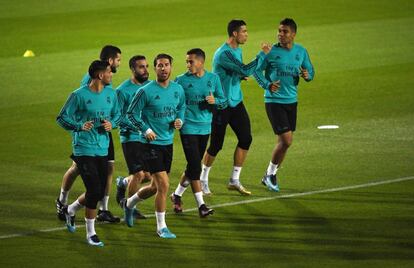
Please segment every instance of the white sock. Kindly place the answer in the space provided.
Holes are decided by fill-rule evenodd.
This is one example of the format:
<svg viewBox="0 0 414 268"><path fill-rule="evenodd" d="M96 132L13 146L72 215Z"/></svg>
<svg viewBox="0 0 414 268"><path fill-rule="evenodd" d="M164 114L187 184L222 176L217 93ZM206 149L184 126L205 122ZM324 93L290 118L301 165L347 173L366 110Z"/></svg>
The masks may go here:
<svg viewBox="0 0 414 268"><path fill-rule="evenodd" d="M167 227L165 220L165 211L163 212L155 212L157 223L157 231L158 231L166 227Z"/></svg>
<svg viewBox="0 0 414 268"><path fill-rule="evenodd" d="M105 195L101 201L100 199L100 210L107 211L108 209L108 207L109 195Z"/></svg>
<svg viewBox="0 0 414 268"><path fill-rule="evenodd" d="M138 195L138 192L134 194L134 195L127 199L127 205L126 203L127 208L131 209L134 208L137 203L144 200L145 199L141 199Z"/></svg>
<svg viewBox="0 0 414 268"><path fill-rule="evenodd" d="M82 204L80 204L78 200L77 200L72 203L72 204L68 206L68 213L70 216L74 216L78 210L79 210L84 207Z"/></svg>
<svg viewBox="0 0 414 268"><path fill-rule="evenodd" d="M210 165L210 167L206 166L203 163L202 165L202 171L200 176L200 180L206 182L208 182L208 178L211 167Z"/></svg>
<svg viewBox="0 0 414 268"><path fill-rule="evenodd" d="M86 230L87 238L89 238L94 235L96 235L95 228L95 219L91 219L85 218L86 226Z"/></svg>
<svg viewBox="0 0 414 268"><path fill-rule="evenodd" d="M127 179L130 177L124 177L122 181L122 182L125 188L126 186L127 188L129 180Z"/></svg>
<svg viewBox="0 0 414 268"><path fill-rule="evenodd" d="M269 165L267 169L266 175L275 175L278 169L278 165L276 164L274 164L270 161Z"/></svg>
<svg viewBox="0 0 414 268"><path fill-rule="evenodd" d="M202 191L194 193L195 198L198 205L198 207L199 207L204 204L205 204L203 198L203 192Z"/></svg>
<svg viewBox="0 0 414 268"><path fill-rule="evenodd" d="M182 186L180 183L179 183L174 193L176 195L181 197L187 188Z"/></svg>
<svg viewBox="0 0 414 268"><path fill-rule="evenodd" d="M65 189L61 188L59 199L59 200L63 205L67 205L68 199L68 197L69 191L65 191L63 190Z"/></svg>
<svg viewBox="0 0 414 268"><path fill-rule="evenodd" d="M240 167L234 166L233 169L231 179L231 183L234 184L238 184L240 183L239 180L240 175L242 167Z"/></svg>

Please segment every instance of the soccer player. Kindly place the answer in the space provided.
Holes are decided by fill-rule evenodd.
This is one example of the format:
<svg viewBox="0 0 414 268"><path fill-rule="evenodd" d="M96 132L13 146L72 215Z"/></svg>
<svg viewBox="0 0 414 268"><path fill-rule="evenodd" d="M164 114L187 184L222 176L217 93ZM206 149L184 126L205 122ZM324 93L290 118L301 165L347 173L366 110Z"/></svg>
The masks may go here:
<svg viewBox="0 0 414 268"><path fill-rule="evenodd" d="M177 238L168 228L165 221L166 201L169 185L169 179L168 174L170 171L173 153L173 143L174 129L180 129L184 123L185 103L185 96L183 88L178 84L170 80L172 57L166 54L158 54L154 60L154 68L157 76L156 80L149 83L145 86L135 95L127 112L127 116L134 127L144 133L140 137L140 142L146 144L146 154L144 159L153 178L157 191L155 197L155 212L157 223L157 234L162 238ZM124 208L126 222L129 227L133 226L133 207L138 201L139 197L135 194L126 201Z"/></svg>
<svg viewBox="0 0 414 268"><path fill-rule="evenodd" d="M143 160L144 148L144 144L139 142L141 133L134 128L126 117L126 113L134 95L145 85L149 83L148 63L144 55L135 55L129 61L129 66L132 73L131 78L124 81L116 90L121 110L120 139L125 159L130 175L124 178L120 177L116 179L117 191L116 197L118 204L125 196L125 191L128 186L128 197L130 197L138 191L140 185L145 177L144 170L145 165ZM135 218L143 219L146 217L134 208L134 214ZM151 189L154 195L156 191L155 184ZM150 174L146 176L150 178Z"/></svg>
<svg viewBox="0 0 414 268"><path fill-rule="evenodd" d="M276 177L277 170L279 169L292 142L293 134L296 128L297 110L297 87L301 76L307 82L311 81L314 77L314 69L311 63L307 50L299 44L294 43L294 39L296 35L297 26L294 20L289 18L284 18L280 23L278 30L278 43L274 45L264 60L260 63L254 76L259 84L264 90L265 104L267 115L274 132L277 137L277 143L272 153L272 157L264 176L261 182L272 191L279 191L278 181Z"/></svg>
<svg viewBox="0 0 414 268"><path fill-rule="evenodd" d="M210 144L204 156L201 177L202 190L204 194L211 194L208 184L208 176L212 165L218 153L222 149L227 125L229 124L239 140L234 153L233 170L227 189L231 190L237 190L243 195L249 195L252 193L244 188L240 182L239 178L242 167L247 155L252 140L250 122L248 114L243 103L243 97L239 81L247 79L255 71L259 59L263 58L270 48L267 44L262 44L262 50L253 61L246 65L242 63L242 51L240 46L246 42L248 36L246 24L243 20L231 20L228 24L227 30L229 35L227 42L217 49L214 55L213 62L213 72L219 76L226 96L228 100L228 108L214 112L213 118Z"/></svg>
<svg viewBox="0 0 414 268"><path fill-rule="evenodd" d="M114 170L114 149L112 136L110 132L109 133L110 145L108 150L108 179L104 197L103 198L100 203L100 208L98 212L98 221L104 221L113 223L120 221L119 217L115 217L108 209L108 205L110 189L112 182L112 178ZM66 172L63 177L60 194L56 201L57 215L60 220L65 220L64 214L62 208L67 205L69 192L76 178L80 174L75 162L73 162L71 167ZM109 62L112 73L116 73L121 61L121 50L117 47L111 45L107 45L102 48L100 55L100 60ZM81 86L89 85L92 79L88 72L86 73L81 82ZM105 87L112 88L112 82Z"/></svg>
<svg viewBox="0 0 414 268"><path fill-rule="evenodd" d="M206 148L210 132L211 132L212 109L216 107L220 109L226 108L227 102L219 78L216 74L204 70L205 52L197 47L188 51L186 56L187 72L177 77L176 81L184 88L186 100L185 124L180 130L180 136L184 152L187 162L187 166L175 191L171 196L174 206L175 213L183 213L181 198L186 188L190 184L197 203L200 217L205 217L213 213L213 210L206 206L203 197L200 180L201 166L201 161Z"/></svg>
<svg viewBox="0 0 414 268"><path fill-rule="evenodd" d="M118 125L120 118L118 102L115 92L111 88L106 86L111 83L112 75L111 68L108 62L99 60L91 63L89 69L89 73L92 79L89 85L85 85L74 91L70 96L63 107L57 118L57 123L63 128L72 132L72 139L73 153L71 157L76 164L87 191L79 197L77 201L67 207L63 208L67 227L70 232L75 232L76 228L75 223L75 212L84 206L86 206L85 212L86 232L87 243L94 246L104 246L96 234L94 225L96 214L97 203L104 195L107 181L108 163L109 131Z"/></svg>

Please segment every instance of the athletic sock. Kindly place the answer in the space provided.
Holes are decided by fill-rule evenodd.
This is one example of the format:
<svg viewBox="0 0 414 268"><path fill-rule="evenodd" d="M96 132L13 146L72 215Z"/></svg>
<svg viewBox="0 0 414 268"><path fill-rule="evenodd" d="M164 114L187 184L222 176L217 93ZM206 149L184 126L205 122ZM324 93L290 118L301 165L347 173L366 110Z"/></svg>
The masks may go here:
<svg viewBox="0 0 414 268"><path fill-rule="evenodd" d="M125 188L126 187L128 186L128 181L129 183L128 177L124 177L122 181L122 182Z"/></svg>
<svg viewBox="0 0 414 268"><path fill-rule="evenodd" d="M68 206L68 213L70 216L74 216L78 210L79 210L84 207L78 200L77 200L72 203L72 204Z"/></svg>
<svg viewBox="0 0 414 268"><path fill-rule="evenodd" d="M266 172L266 175L275 175L278 169L278 164L274 164L270 161L269 165Z"/></svg>
<svg viewBox="0 0 414 268"><path fill-rule="evenodd" d="M232 175L230 181L231 184L235 184L236 185L240 184L239 179L242 167L240 167L234 166L233 168Z"/></svg>
<svg viewBox="0 0 414 268"><path fill-rule="evenodd" d="M200 176L200 180L206 182L208 182L208 178L211 167L211 166L209 167L203 164L202 165L202 171Z"/></svg>
<svg viewBox="0 0 414 268"><path fill-rule="evenodd" d="M198 206L199 207L204 204L205 204L203 198L203 192L201 191L199 192L194 193L195 198Z"/></svg>
<svg viewBox="0 0 414 268"><path fill-rule="evenodd" d="M126 204L127 208L131 209L134 208L137 203L144 200L145 199L141 199L138 195L138 193L135 193L135 194L131 196L131 197L127 199L127 203Z"/></svg>
<svg viewBox="0 0 414 268"><path fill-rule="evenodd" d="M183 186L179 183L174 193L176 195L181 197L187 188Z"/></svg>
<svg viewBox="0 0 414 268"><path fill-rule="evenodd" d="M158 231L166 227L167 227L165 220L165 211L163 212L155 212L157 223L157 231Z"/></svg>
<svg viewBox="0 0 414 268"><path fill-rule="evenodd" d="M86 226L87 238L89 238L94 235L96 235L95 228L95 219L91 219L85 218Z"/></svg>
<svg viewBox="0 0 414 268"><path fill-rule="evenodd" d="M65 191L62 187L61 189L59 199L59 200L63 205L67 205L68 199L69 191Z"/></svg>
<svg viewBox="0 0 414 268"><path fill-rule="evenodd" d="M108 209L108 207L109 195L105 195L101 201L100 202L100 210L105 211L109 210Z"/></svg>

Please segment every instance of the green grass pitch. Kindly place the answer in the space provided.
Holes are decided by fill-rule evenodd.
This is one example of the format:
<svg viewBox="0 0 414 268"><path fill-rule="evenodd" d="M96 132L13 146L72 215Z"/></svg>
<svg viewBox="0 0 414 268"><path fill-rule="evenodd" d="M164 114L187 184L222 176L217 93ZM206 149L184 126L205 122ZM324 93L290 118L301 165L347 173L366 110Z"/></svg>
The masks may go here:
<svg viewBox="0 0 414 268"><path fill-rule="evenodd" d="M182 1L178 0L106 1L35 1L2 1L0 12L0 175L0 267L322 267L414 267L414 33L414 2L409 0L257 1ZM224 146L210 174L210 187L214 195L205 199L207 203L216 207L216 214L206 219L199 219L192 194L188 191L183 198L185 208L190 210L182 216L175 216L168 202L167 224L179 238L172 241L161 240L155 234L155 217L140 221L130 230L125 224L96 226L97 232L106 245L102 248L89 247L85 242L85 229L81 228L74 234L69 234L55 216L54 202L59 192L62 175L70 165L70 135L55 124L55 118L67 97L78 85L90 62L98 57L101 46L112 43L122 49L123 62L112 83L116 86L129 77L128 59L135 54L145 54L151 63L156 53L165 52L174 56L173 77L185 71L185 52L192 47L202 47L207 53L207 69L211 68L212 53L226 40L226 25L231 18L242 18L248 23L249 39L243 50L245 63L259 51L261 41L275 42L277 24L283 17L293 17L298 24L297 42L307 48L316 71L315 80L310 83L300 82L299 89L298 125L293 144L279 173L281 193L270 193L259 182L269 161L275 138L265 115L262 90L252 78L242 84L246 104L252 123L253 143L241 176L242 183L254 194L250 197L243 197L225 189L231 169L235 137L229 129ZM185 163L180 143L176 136L170 190L175 188ZM125 175L127 171L117 133L114 133L117 160L115 175ZM69 196L70 202L85 189L79 178ZM145 214L154 215L153 198L139 206ZM123 212L115 203L115 187L113 187L109 208L118 216ZM315 127L326 124L338 124L340 129L322 131ZM22 54L28 49L33 50L37 57L23 59ZM374 185L369 183L399 179L406 178L394 183ZM343 187L335 192L313 192ZM78 214L78 224L83 224L82 212ZM225 206L240 201L255 202Z"/></svg>

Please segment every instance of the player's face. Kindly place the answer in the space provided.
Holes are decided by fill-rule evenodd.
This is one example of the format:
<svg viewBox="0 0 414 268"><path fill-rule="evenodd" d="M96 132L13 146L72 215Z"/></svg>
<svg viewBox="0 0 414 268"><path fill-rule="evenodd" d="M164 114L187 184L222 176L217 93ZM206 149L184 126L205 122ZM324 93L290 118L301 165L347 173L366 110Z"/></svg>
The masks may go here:
<svg viewBox="0 0 414 268"><path fill-rule="evenodd" d="M155 70L157 77L157 81L162 82L166 81L169 79L171 71L171 64L169 60L170 59L164 58L160 58L162 59L158 59L156 63Z"/></svg>
<svg viewBox="0 0 414 268"><path fill-rule="evenodd" d="M190 73L195 74L201 71L204 67L204 61L200 58L195 55L196 54L191 54L186 56L186 64L187 68Z"/></svg>
<svg viewBox="0 0 414 268"><path fill-rule="evenodd" d="M295 36L296 33L292 31L292 30L289 26L283 25L279 25L278 31L278 35L277 36L280 44L281 44L284 46L293 43Z"/></svg>
<svg viewBox="0 0 414 268"><path fill-rule="evenodd" d="M107 68L102 74L101 80L102 82L105 86L110 84L112 80L112 71L110 66L107 67Z"/></svg>
<svg viewBox="0 0 414 268"><path fill-rule="evenodd" d="M121 54L119 53L116 54L118 55L114 58L110 58L109 61L110 65L112 69L113 74L114 73L116 72L118 67L120 66L121 60Z"/></svg>
<svg viewBox="0 0 414 268"><path fill-rule="evenodd" d="M235 38L237 43L239 44L243 44L247 41L248 35L247 29L246 25L242 25L236 33Z"/></svg>
<svg viewBox="0 0 414 268"><path fill-rule="evenodd" d="M149 76L148 67L149 67L147 62L144 58L143 60L137 60L135 63L135 67L132 71L135 78L138 82L142 83L148 80Z"/></svg>

